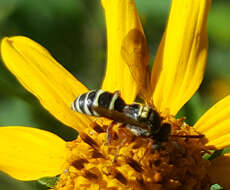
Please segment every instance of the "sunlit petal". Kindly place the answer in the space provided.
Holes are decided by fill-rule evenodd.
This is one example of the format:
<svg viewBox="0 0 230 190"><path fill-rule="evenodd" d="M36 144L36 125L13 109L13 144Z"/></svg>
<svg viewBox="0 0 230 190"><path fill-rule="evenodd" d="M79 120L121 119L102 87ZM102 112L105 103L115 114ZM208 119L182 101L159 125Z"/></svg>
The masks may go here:
<svg viewBox="0 0 230 190"><path fill-rule="evenodd" d="M196 91L202 81L206 63L208 43L206 31L206 25L208 13L210 5L210 0L191 0L187 1L181 0L173 0L167 27L162 40L160 44L154 64L151 81L153 90L153 100L156 107L161 111L166 111L174 115L178 112L181 107L187 102Z"/></svg>
<svg viewBox="0 0 230 190"><path fill-rule="evenodd" d="M230 182L229 178L230 174L230 154L225 154L213 160L212 160L210 169L209 170L209 174L212 180L213 181L218 184L219 184L225 188L226 190L229 189L230 189Z"/></svg>
<svg viewBox="0 0 230 190"><path fill-rule="evenodd" d="M85 127L89 122L89 119L83 115L78 114L71 110L71 104L74 99L80 94L87 91L87 88L83 85L76 79L63 67L55 61L48 51L35 42L26 37L18 36L16 37L4 38L1 45L1 51L3 60L7 68L16 76L19 81L26 89L37 97L43 106L57 118L65 124L69 126L73 127L79 131L83 131Z"/></svg>
<svg viewBox="0 0 230 190"><path fill-rule="evenodd" d="M107 64L105 78L103 83L102 88L114 92L112 91L120 90L123 98L130 104L135 98L137 91L141 90L146 87L147 80L149 79L148 66L149 68L149 56L144 34L136 8L134 0L102 0L102 3L105 10L106 23L107 29L107 50L108 48L107 57Z"/></svg>
<svg viewBox="0 0 230 190"><path fill-rule="evenodd" d="M208 141L207 145L212 145L218 148L223 148L229 146L230 146L230 117L230 96L227 96L222 100L217 103L202 116L201 117L194 126L200 133L204 134Z"/></svg>
<svg viewBox="0 0 230 190"><path fill-rule="evenodd" d="M67 154L68 154L65 141L53 134L49 132L33 128L25 127L0 127L0 166L0 170L19 180L34 180L42 177L49 176L54 176L59 174L64 171L64 166Z"/></svg>

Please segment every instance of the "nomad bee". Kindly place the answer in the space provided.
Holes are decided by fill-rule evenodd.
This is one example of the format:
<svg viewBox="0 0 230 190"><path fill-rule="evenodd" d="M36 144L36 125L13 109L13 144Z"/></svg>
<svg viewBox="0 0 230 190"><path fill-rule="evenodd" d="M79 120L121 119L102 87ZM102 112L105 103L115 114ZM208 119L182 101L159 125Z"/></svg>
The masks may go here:
<svg viewBox="0 0 230 190"><path fill-rule="evenodd" d="M119 91L112 93L105 91L101 90L96 90L90 91L79 96L75 99L71 106L73 110L82 113L93 116L100 117L105 117L114 121L115 122L121 123L136 136L153 137L157 141L163 141L167 140L170 133L171 128L170 124L162 124L162 119L158 112L152 108L148 105L144 105L136 103L134 103L127 105L121 97Z"/></svg>

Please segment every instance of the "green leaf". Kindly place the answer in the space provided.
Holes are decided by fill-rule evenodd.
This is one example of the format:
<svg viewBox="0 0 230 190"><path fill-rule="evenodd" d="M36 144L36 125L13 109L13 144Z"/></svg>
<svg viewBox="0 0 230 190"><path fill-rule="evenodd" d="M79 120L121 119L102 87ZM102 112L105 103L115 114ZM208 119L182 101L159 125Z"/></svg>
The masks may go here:
<svg viewBox="0 0 230 190"><path fill-rule="evenodd" d="M227 147L227 148L220 150L213 151L215 152L213 154L208 156L208 155L205 154L203 157L204 159L213 160L220 156L230 152L230 147Z"/></svg>
<svg viewBox="0 0 230 190"><path fill-rule="evenodd" d="M223 150L216 150L209 158L209 160L213 160L218 157L222 155L223 155Z"/></svg>
<svg viewBox="0 0 230 190"><path fill-rule="evenodd" d="M210 190L223 190L225 189L218 184L213 184L210 188Z"/></svg>
<svg viewBox="0 0 230 190"><path fill-rule="evenodd" d="M56 185L59 179L59 177L43 177L45 178L41 178L37 181L40 183L43 185L44 185L50 188L54 188Z"/></svg>
<svg viewBox="0 0 230 190"><path fill-rule="evenodd" d="M225 154L230 153L230 147L228 147L224 149L222 153Z"/></svg>
<svg viewBox="0 0 230 190"><path fill-rule="evenodd" d="M202 157L203 159L210 160L210 159L215 151L213 150L209 150L210 154L209 153L205 153Z"/></svg>

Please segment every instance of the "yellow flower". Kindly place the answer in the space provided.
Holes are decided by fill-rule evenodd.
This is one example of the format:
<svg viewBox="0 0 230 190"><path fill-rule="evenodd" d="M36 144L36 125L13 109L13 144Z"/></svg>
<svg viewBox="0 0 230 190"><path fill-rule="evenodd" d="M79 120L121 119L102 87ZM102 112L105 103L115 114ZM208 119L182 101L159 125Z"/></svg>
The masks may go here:
<svg viewBox="0 0 230 190"><path fill-rule="evenodd" d="M109 120L102 119L95 124L94 118L72 111L70 105L77 96L89 90L52 58L48 51L35 42L25 37L20 36L2 39L1 54L6 67L11 71L25 88L37 97L42 105L59 120L65 124L77 130L80 134L78 138L71 142L66 142L57 136L49 132L33 128L18 126L0 127L0 170L19 180L34 180L42 177L60 175L60 179L55 189L64 190L89 189L207 189L210 184L217 183L223 185L226 189L230 189L229 175L230 171L229 153L211 161L202 159L203 152L212 149L222 149L230 145L230 105L230 95L216 104L199 119L193 128L184 123L182 119L174 119L175 115L197 90L203 78L206 63L208 43L206 32L207 15L211 4L210 0L173 0L167 26L160 44L151 74L149 70L149 55L142 26L136 10L134 0L103 0L107 27L108 51L106 74L102 85L103 89L110 91L120 90L122 96L127 103L133 102L138 94L142 96L146 103L154 105L164 119L172 125L172 134L193 135L198 132L205 135L205 140L181 138L171 135L161 150L148 148L149 139L141 138L135 138L129 133L125 136L130 139L126 144L122 144L123 136L117 132L118 128L114 128L116 136L111 145L106 145L106 135L105 130Z"/></svg>

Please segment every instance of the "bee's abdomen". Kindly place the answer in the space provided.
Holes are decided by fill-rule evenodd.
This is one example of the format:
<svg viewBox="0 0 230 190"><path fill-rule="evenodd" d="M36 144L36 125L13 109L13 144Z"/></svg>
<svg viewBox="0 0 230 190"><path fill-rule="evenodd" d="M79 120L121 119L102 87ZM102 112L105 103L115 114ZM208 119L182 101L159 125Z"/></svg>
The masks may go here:
<svg viewBox="0 0 230 190"><path fill-rule="evenodd" d="M118 94L119 93L112 93L99 89L101 90L96 90L90 91L81 95L76 98L72 104L72 109L78 112L83 113L89 115L98 116L102 116L104 115L100 115L92 108L96 107L100 108L104 108L111 111L115 111L122 112L123 109L125 105L125 103Z"/></svg>
<svg viewBox="0 0 230 190"><path fill-rule="evenodd" d="M95 115L94 110L93 112L92 107L96 94L97 91L93 90L94 91L91 91L87 93L85 93L77 97L74 101L71 106L73 110L77 111L78 112L90 115Z"/></svg>

